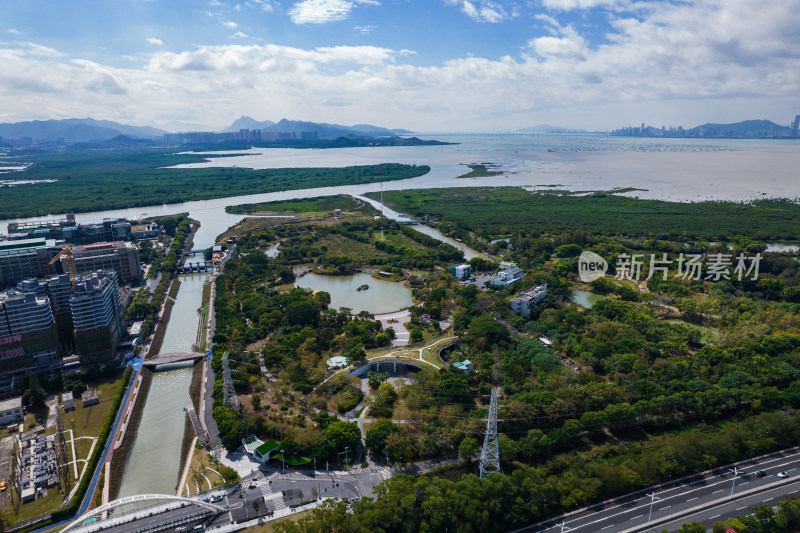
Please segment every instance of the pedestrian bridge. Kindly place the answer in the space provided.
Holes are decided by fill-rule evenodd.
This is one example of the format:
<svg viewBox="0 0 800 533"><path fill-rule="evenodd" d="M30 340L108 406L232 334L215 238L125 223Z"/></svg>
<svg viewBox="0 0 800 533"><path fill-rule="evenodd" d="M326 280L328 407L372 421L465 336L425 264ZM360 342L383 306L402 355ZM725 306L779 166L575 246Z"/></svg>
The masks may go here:
<svg viewBox="0 0 800 533"><path fill-rule="evenodd" d="M157 357L147 359L143 362L143 366L153 368L160 365L179 363L183 362L200 360L208 356L207 354L202 352L191 352L189 353L174 353L162 354Z"/></svg>
<svg viewBox="0 0 800 533"><path fill-rule="evenodd" d="M410 371L414 372L422 370L423 366L429 365L429 363L415 359L403 357L394 357L388 356L369 360L357 366L349 372L349 376L361 376L370 371L382 372L388 372L393 375L401 374Z"/></svg>

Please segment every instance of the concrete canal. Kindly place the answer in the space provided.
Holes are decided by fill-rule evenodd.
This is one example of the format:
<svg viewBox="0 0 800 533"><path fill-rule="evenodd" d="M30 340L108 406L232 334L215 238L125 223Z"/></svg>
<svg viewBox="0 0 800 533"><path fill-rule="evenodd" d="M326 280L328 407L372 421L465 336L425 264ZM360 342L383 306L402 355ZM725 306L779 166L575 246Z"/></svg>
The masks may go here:
<svg viewBox="0 0 800 533"><path fill-rule="evenodd" d="M192 407L189 391L192 375L192 365L184 363L160 368L154 374L147 397L138 401L145 401L140 424L125 469L118 497L147 493L174 494L182 466L180 461L185 422L184 408ZM160 354L191 351L196 337L198 319L197 310L201 306L203 285L208 274L188 274L180 276L181 286L170 316Z"/></svg>

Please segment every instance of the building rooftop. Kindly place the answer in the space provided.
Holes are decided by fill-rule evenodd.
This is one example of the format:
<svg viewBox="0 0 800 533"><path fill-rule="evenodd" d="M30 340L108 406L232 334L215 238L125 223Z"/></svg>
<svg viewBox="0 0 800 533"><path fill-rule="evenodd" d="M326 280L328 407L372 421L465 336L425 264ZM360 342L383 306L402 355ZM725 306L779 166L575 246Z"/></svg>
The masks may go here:
<svg viewBox="0 0 800 533"><path fill-rule="evenodd" d="M277 449L279 444L273 439L271 439L266 442L264 442L254 450L257 451L263 456Z"/></svg>
<svg viewBox="0 0 800 533"><path fill-rule="evenodd" d="M0 241L0 253L26 249L52 247L56 245L56 239L36 238L31 239L25 239L10 241Z"/></svg>
<svg viewBox="0 0 800 533"><path fill-rule="evenodd" d="M0 411L5 411L23 407L22 406L22 397L11 398L6 400L0 401Z"/></svg>
<svg viewBox="0 0 800 533"><path fill-rule="evenodd" d="M82 402L86 403L85 402L94 400L98 400L98 394L97 389L89 389L82 393L81 398Z"/></svg>

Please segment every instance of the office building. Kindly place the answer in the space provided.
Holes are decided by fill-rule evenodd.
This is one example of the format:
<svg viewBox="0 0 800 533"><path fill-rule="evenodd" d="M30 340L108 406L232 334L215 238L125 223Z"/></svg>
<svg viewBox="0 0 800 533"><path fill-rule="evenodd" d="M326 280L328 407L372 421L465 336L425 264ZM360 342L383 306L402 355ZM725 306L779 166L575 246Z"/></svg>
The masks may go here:
<svg viewBox="0 0 800 533"><path fill-rule="evenodd" d="M52 275L44 279L28 279L21 282L16 287L18 291L25 293L34 293L38 296L45 296L49 299L52 312L57 326L59 343L58 350L60 355L64 355L74 350L74 330L70 300L72 292L69 274Z"/></svg>
<svg viewBox="0 0 800 533"><path fill-rule="evenodd" d="M22 280L56 273L55 265L48 264L63 248L56 245L56 240L44 238L34 238L11 241L0 241L0 287L12 285Z"/></svg>
<svg viewBox="0 0 800 533"><path fill-rule="evenodd" d="M84 245L75 245L72 249L73 262L76 275L91 273L100 270L116 272L119 283L126 284L142 279L142 270L138 248L130 242L116 241ZM62 257L62 272L68 272L67 259Z"/></svg>
<svg viewBox="0 0 800 533"><path fill-rule="evenodd" d="M0 294L0 372L4 375L29 368L44 368L59 361L57 348L59 344L57 330L49 299L32 292L24 292L12 289ZM2 389L4 380L0 376L0 389Z"/></svg>
<svg viewBox="0 0 800 533"><path fill-rule="evenodd" d="M116 273L99 271L83 277L76 281L75 292L70 301L75 332L76 349L84 365L108 360L114 356L124 330L121 301Z"/></svg>

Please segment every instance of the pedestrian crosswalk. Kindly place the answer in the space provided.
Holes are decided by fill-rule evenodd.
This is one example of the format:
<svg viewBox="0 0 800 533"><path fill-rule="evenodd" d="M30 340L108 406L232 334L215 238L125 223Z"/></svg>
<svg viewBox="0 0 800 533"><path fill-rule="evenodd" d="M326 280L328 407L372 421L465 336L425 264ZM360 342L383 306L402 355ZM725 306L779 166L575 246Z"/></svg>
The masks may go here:
<svg viewBox="0 0 800 533"><path fill-rule="evenodd" d="M262 496L266 504L272 503L274 507L272 510L277 511L286 508L282 492L273 493L269 484L268 480L261 480L256 482L261 490Z"/></svg>

